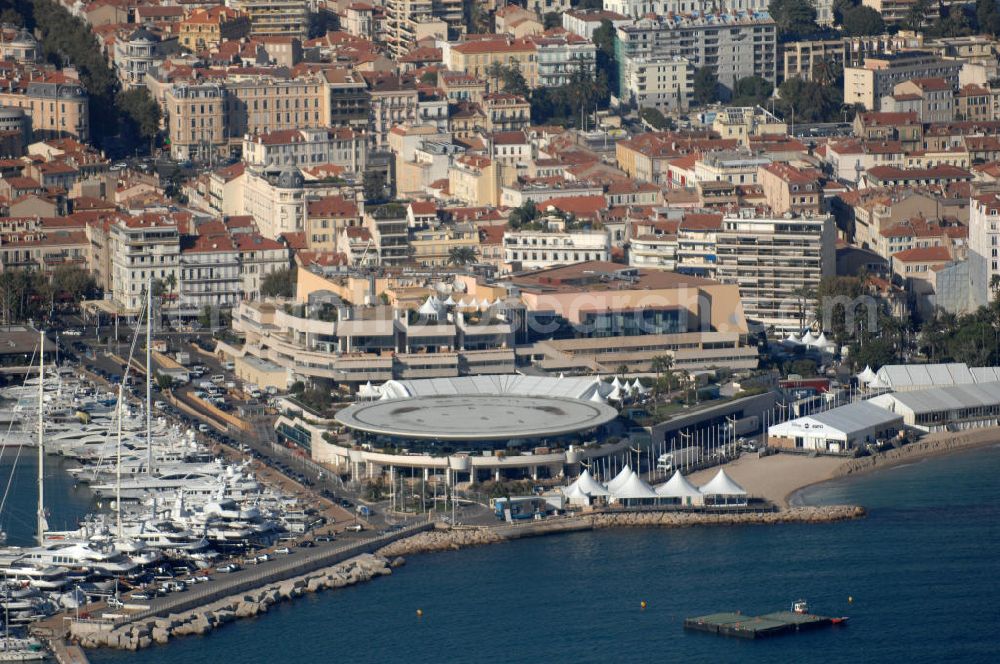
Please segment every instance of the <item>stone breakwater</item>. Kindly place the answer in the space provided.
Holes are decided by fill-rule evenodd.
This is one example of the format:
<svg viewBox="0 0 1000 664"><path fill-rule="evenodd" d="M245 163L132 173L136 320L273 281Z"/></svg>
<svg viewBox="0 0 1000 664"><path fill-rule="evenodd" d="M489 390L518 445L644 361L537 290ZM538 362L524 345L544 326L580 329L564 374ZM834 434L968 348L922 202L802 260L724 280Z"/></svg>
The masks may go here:
<svg viewBox="0 0 1000 664"><path fill-rule="evenodd" d="M619 512L595 514L591 517L595 528L637 527L681 527L727 525L770 525L796 523L826 523L861 518L866 515L863 507L852 505L835 505L837 506L796 507L774 512L744 513L676 512L663 511L639 512Z"/></svg>
<svg viewBox="0 0 1000 664"><path fill-rule="evenodd" d="M155 643L166 643L173 637L196 634L201 635L236 619L254 616L268 611L269 607L282 601L323 590L343 587L366 581L379 576L391 574L390 564L385 558L370 554L364 554L333 566L237 595L226 597L189 611L141 620L110 629L100 627L99 623L73 622L70 634L84 648L103 647L133 650L143 649Z"/></svg>
<svg viewBox="0 0 1000 664"><path fill-rule="evenodd" d="M857 458L847 461L837 469L836 476L845 476L889 467L917 459L935 456L972 448L1000 443L1000 429L992 427L959 433L933 434L922 440L875 455Z"/></svg>
<svg viewBox="0 0 1000 664"><path fill-rule="evenodd" d="M506 540L495 529L485 528L440 530L419 533L415 535L392 543L376 551L376 555L388 558L425 553L446 551L497 543Z"/></svg>

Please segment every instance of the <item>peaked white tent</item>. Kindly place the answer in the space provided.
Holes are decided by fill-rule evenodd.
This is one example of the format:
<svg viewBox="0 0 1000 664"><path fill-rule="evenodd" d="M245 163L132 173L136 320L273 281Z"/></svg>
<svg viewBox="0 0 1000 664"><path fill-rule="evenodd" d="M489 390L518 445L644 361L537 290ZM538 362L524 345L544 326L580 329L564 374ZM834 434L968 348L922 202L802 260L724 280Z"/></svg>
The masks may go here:
<svg viewBox="0 0 1000 664"><path fill-rule="evenodd" d="M704 501L704 497L697 487L693 484L677 470L667 482L657 487L654 491L662 498L669 499L682 505L701 505Z"/></svg>
<svg viewBox="0 0 1000 664"><path fill-rule="evenodd" d="M357 395L359 399L375 399L381 396L381 390L373 386L370 380L359 388Z"/></svg>
<svg viewBox="0 0 1000 664"><path fill-rule="evenodd" d="M561 491L569 504L573 505L586 506L591 504L591 498L578 486L579 485L575 482Z"/></svg>
<svg viewBox="0 0 1000 664"><path fill-rule="evenodd" d="M613 495L617 489L625 484L629 480L630 476L635 474L629 465L625 465L614 478L607 483L607 488Z"/></svg>
<svg viewBox="0 0 1000 664"><path fill-rule="evenodd" d="M787 345L800 345L801 343L799 340L798 336L794 331L789 331L787 338L783 341Z"/></svg>
<svg viewBox="0 0 1000 664"><path fill-rule="evenodd" d="M418 314L425 316L429 316L438 317L440 314L443 307L440 301L432 295L418 308Z"/></svg>
<svg viewBox="0 0 1000 664"><path fill-rule="evenodd" d="M637 473L632 473L624 483L612 492L612 496L615 501L628 503L650 501L659 497L656 493Z"/></svg>
<svg viewBox="0 0 1000 664"><path fill-rule="evenodd" d="M446 306L454 306L456 303L452 297L450 294L444 302L442 303Z"/></svg>
<svg viewBox="0 0 1000 664"><path fill-rule="evenodd" d="M589 401L603 404L606 403L606 399L601 395L599 388L595 388L594 392L593 392L589 398Z"/></svg>
<svg viewBox="0 0 1000 664"><path fill-rule="evenodd" d="M863 371L857 375L857 379L860 384L866 385L876 380L877 376L870 366L866 365Z"/></svg>
<svg viewBox="0 0 1000 664"><path fill-rule="evenodd" d="M649 389L644 387L637 377L633 382L632 385L633 390L639 395L644 395L649 393Z"/></svg>
<svg viewBox="0 0 1000 664"><path fill-rule="evenodd" d="M615 386L612 390L606 397L608 400L619 401L625 396L620 386Z"/></svg>
<svg viewBox="0 0 1000 664"><path fill-rule="evenodd" d="M815 338L812 333L812 329L807 329L800 339L800 343L808 346L812 346L815 341Z"/></svg>
<svg viewBox="0 0 1000 664"><path fill-rule="evenodd" d="M747 501L747 492L738 484L730 478L724 469L720 469L713 479L699 488L707 503L717 505L724 504L746 505Z"/></svg>
<svg viewBox="0 0 1000 664"><path fill-rule="evenodd" d="M622 387L622 383L616 375L610 385L614 388L620 388Z"/></svg>
<svg viewBox="0 0 1000 664"><path fill-rule="evenodd" d="M585 469L574 483L580 487L586 494L593 496L604 496L611 495L609 491L591 475L589 469Z"/></svg>

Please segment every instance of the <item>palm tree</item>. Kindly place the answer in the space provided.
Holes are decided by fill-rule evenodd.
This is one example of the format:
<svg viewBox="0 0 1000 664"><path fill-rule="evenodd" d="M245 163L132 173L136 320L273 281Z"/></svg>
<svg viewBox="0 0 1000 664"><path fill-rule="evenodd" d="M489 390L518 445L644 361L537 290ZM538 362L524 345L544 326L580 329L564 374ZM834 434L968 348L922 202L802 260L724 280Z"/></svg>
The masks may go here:
<svg viewBox="0 0 1000 664"><path fill-rule="evenodd" d="M452 265L463 266L475 262L478 254L475 248L471 246L454 246L449 251L448 263Z"/></svg>
<svg viewBox="0 0 1000 664"><path fill-rule="evenodd" d="M674 361L672 355L657 355L652 358L651 363L651 368L657 375L657 385L659 385L661 376L665 372L667 376L667 391L669 395L672 388L672 367Z"/></svg>

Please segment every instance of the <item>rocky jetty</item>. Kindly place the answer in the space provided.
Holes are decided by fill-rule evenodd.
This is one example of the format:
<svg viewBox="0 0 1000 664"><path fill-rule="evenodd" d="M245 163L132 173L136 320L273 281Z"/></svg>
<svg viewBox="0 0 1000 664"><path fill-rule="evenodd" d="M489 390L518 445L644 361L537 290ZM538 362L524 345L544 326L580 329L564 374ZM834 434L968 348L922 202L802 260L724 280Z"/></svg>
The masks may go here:
<svg viewBox="0 0 1000 664"><path fill-rule="evenodd" d="M822 523L861 518L866 514L863 507L851 505L838 505L836 506L797 507L771 512L751 512L741 513L656 511L642 512L611 512L595 514L591 517L595 528L632 527L684 527L714 525L746 525L753 524L766 525L796 523Z"/></svg>
<svg viewBox="0 0 1000 664"><path fill-rule="evenodd" d="M264 613L274 604L309 593L351 585L392 573L387 558L369 554L364 554L333 566L237 595L226 597L189 611L158 618L151 618L122 625L112 629L95 628L94 623L72 623L70 635L84 648L103 647L133 650L143 649L155 643L165 643L173 637L205 633L234 620Z"/></svg>
<svg viewBox="0 0 1000 664"><path fill-rule="evenodd" d="M1000 432L996 426L958 433L935 433L921 440L874 455L856 458L845 462L838 470L837 475L842 476L873 471L916 460L950 453L982 446L990 446L1000 443Z"/></svg>
<svg viewBox="0 0 1000 664"><path fill-rule="evenodd" d="M496 543L506 539L492 529L486 528L465 528L450 530L438 530L419 533L410 537L395 541L376 551L376 555L391 558L399 556L406 556L423 553L453 550Z"/></svg>

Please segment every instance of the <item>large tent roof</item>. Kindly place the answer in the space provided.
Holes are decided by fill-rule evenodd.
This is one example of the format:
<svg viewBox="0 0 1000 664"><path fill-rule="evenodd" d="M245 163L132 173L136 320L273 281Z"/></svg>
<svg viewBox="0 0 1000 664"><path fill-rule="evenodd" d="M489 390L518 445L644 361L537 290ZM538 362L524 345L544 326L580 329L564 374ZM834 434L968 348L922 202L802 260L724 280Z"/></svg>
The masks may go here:
<svg viewBox="0 0 1000 664"><path fill-rule="evenodd" d="M573 489L579 491L588 496L607 496L611 493L591 475L587 468L581 474L564 492Z"/></svg>
<svg viewBox="0 0 1000 664"><path fill-rule="evenodd" d="M724 469L720 469L713 479L706 484L700 487L700 492L704 495L733 496L745 496L747 493L743 488L730 478Z"/></svg>
<svg viewBox="0 0 1000 664"><path fill-rule="evenodd" d="M654 498L658 497L657 493L645 482L641 478L637 473L632 473L625 482L612 492L613 496L618 499L639 499Z"/></svg>
<svg viewBox="0 0 1000 664"><path fill-rule="evenodd" d="M817 436L826 429L841 432L848 435L891 424L901 418L901 416L872 401L861 401L821 412L797 418L769 427L769 434L781 436L785 435L800 436L812 429Z"/></svg>
<svg viewBox="0 0 1000 664"><path fill-rule="evenodd" d="M1000 405L1000 382L973 385L960 385L894 393L878 396L871 400L873 404L889 409L897 403L917 414Z"/></svg>
<svg viewBox="0 0 1000 664"><path fill-rule="evenodd" d="M659 486L655 490L656 494L662 497L675 497L680 498L698 496L702 495L699 489L693 484L677 470L667 482Z"/></svg>
<svg viewBox="0 0 1000 664"><path fill-rule="evenodd" d="M606 484L609 491L613 493L620 487L624 485L629 479L631 475L635 474L629 465L624 466L616 476Z"/></svg>

